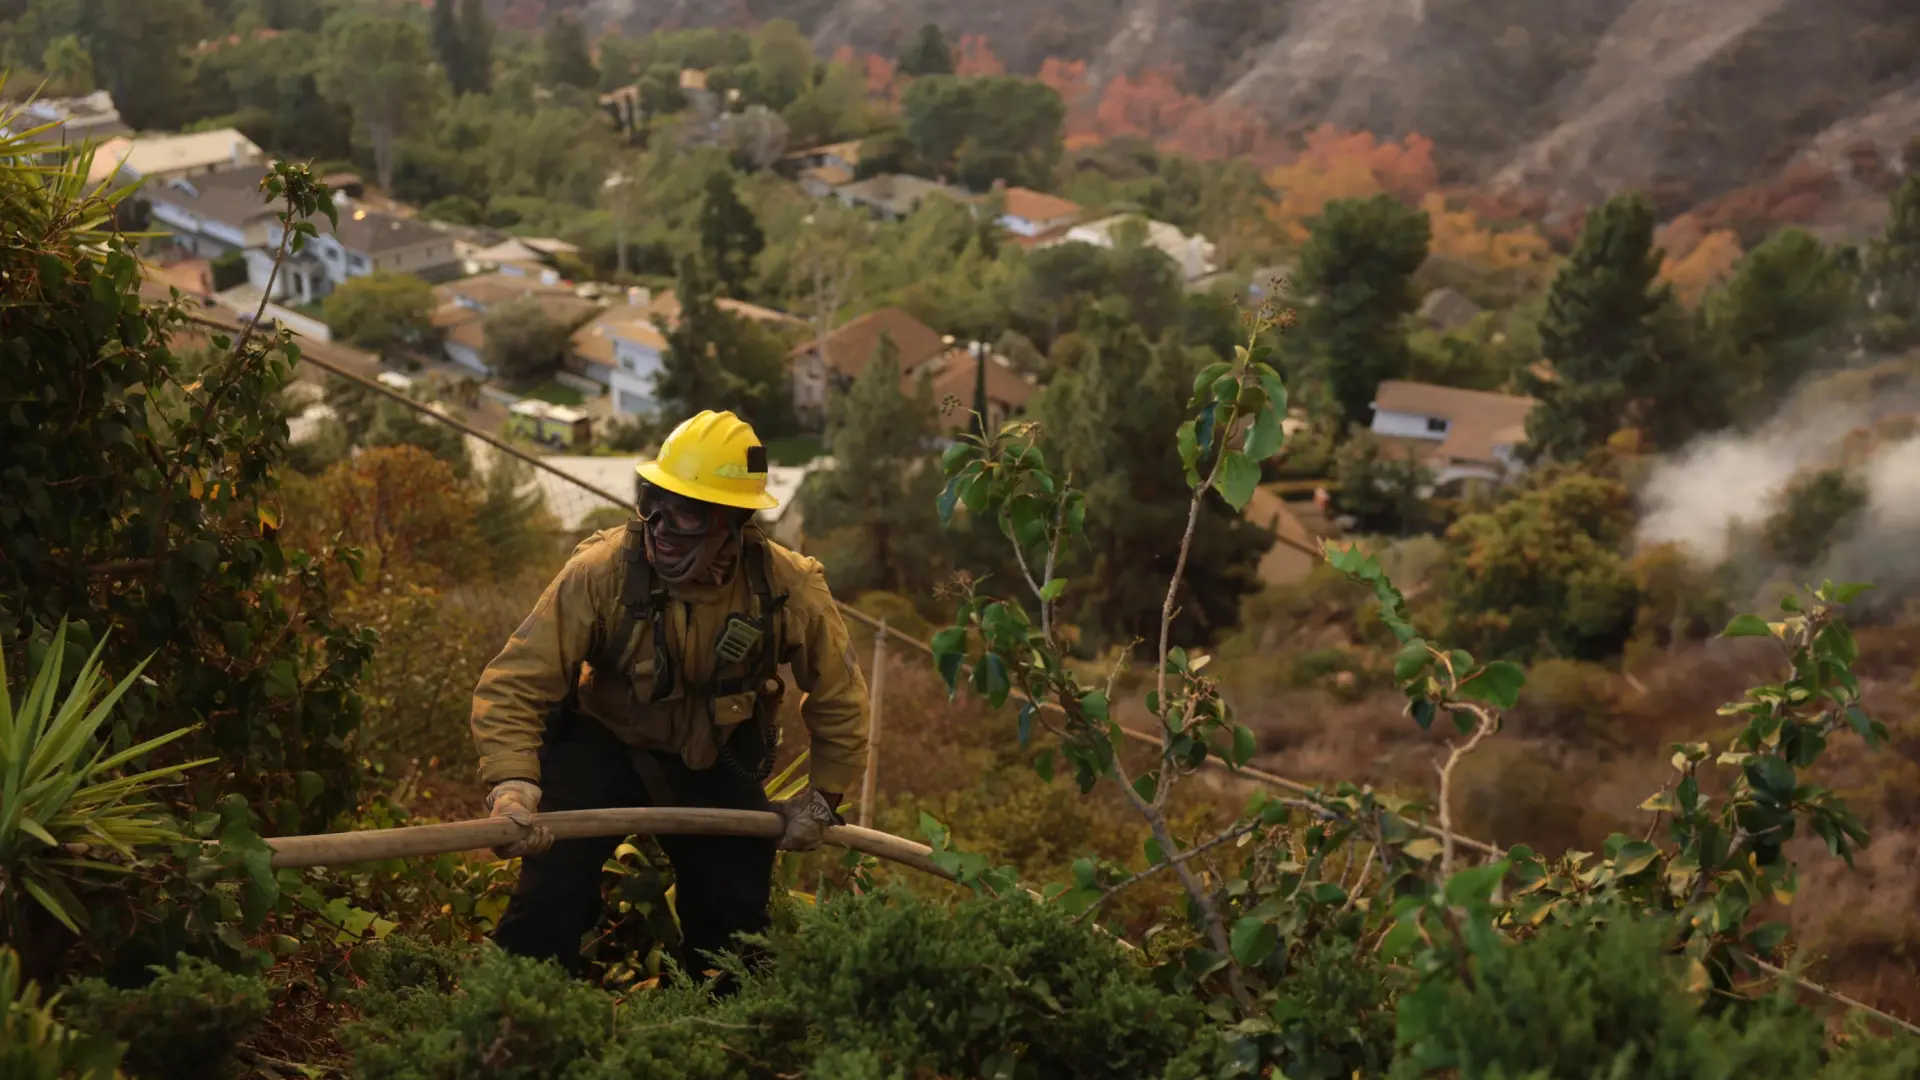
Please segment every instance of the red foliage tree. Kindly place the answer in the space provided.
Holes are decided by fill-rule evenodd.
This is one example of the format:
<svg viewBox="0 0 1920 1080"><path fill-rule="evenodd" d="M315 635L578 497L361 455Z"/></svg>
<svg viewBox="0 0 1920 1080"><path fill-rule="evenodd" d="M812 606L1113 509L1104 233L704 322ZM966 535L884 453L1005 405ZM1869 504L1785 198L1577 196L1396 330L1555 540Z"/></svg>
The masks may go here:
<svg viewBox="0 0 1920 1080"><path fill-rule="evenodd" d="M991 49L986 35L963 35L954 56L956 75L964 77L1005 75L1007 70Z"/></svg>

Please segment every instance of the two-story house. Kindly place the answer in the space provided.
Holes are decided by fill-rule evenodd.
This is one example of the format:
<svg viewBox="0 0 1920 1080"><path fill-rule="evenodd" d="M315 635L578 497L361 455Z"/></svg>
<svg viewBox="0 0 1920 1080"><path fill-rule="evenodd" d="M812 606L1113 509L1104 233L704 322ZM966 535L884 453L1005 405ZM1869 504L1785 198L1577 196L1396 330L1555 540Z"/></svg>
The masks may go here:
<svg viewBox="0 0 1920 1080"><path fill-rule="evenodd" d="M149 206L154 230L170 233L174 247L201 258L215 258L233 252L266 247L270 223L275 222L275 207L268 203L259 183L268 171L265 166L250 166L215 173L150 182L142 188L142 196Z"/></svg>
<svg viewBox="0 0 1920 1080"><path fill-rule="evenodd" d="M526 276L497 272L442 283L434 288L438 303L431 317L431 324L441 336L443 353L451 362L485 377L493 374L484 359L486 313L500 306L520 299L536 299L551 318L572 328L597 313L600 305L576 296L572 288L561 283L556 272L548 271L543 276Z"/></svg>
<svg viewBox="0 0 1920 1080"><path fill-rule="evenodd" d="M87 142L98 144L113 137L131 134L133 129L122 120L110 93L104 89L80 97L35 99L22 105L13 126L0 125L0 135L14 134L52 123L52 128L35 137L35 142L76 148Z"/></svg>
<svg viewBox="0 0 1920 1080"><path fill-rule="evenodd" d="M830 394L847 389L869 363L883 334L892 341L904 376L916 373L921 367L944 356L950 345L940 334L900 308L890 307L867 313L840 326L823 338L810 338L792 350L792 390L796 414L803 426L816 429L825 425ZM963 400L971 400L971 390Z"/></svg>
<svg viewBox="0 0 1920 1080"><path fill-rule="evenodd" d="M321 215L311 219L319 231L297 255L290 255L274 283L272 299L308 303L322 299L345 281L381 270L408 273L433 281L458 273L460 264L453 238L425 224L349 203L339 206L337 227ZM269 224L266 246L247 251L249 282L256 288L265 290L284 227L276 220Z"/></svg>
<svg viewBox="0 0 1920 1080"><path fill-rule="evenodd" d="M573 333L569 368L577 373L608 386L615 415L652 416L658 411L656 383L662 370L668 340L649 309L650 298L645 289L632 289L625 302L608 307Z"/></svg>
<svg viewBox="0 0 1920 1080"><path fill-rule="evenodd" d="M1112 249L1121 231L1145 225L1144 242L1168 255L1180 268L1186 280L1192 281L1214 273L1216 245L1200 234L1187 235L1175 226L1136 215L1121 214L1074 226L1055 238L1039 241L1033 246L1046 247L1059 243L1081 242Z"/></svg>
<svg viewBox="0 0 1920 1080"><path fill-rule="evenodd" d="M1004 188L1004 205L998 223L1013 234L1013 242L1021 246L1032 247L1062 236L1086 214L1084 208L1066 199L1018 186Z"/></svg>
<svg viewBox="0 0 1920 1080"><path fill-rule="evenodd" d="M1398 380L1383 381L1376 391L1371 431L1411 454L1434 473L1436 488L1459 482L1470 484L1500 484L1524 468L1515 451L1526 440L1525 423L1536 402L1533 398Z"/></svg>

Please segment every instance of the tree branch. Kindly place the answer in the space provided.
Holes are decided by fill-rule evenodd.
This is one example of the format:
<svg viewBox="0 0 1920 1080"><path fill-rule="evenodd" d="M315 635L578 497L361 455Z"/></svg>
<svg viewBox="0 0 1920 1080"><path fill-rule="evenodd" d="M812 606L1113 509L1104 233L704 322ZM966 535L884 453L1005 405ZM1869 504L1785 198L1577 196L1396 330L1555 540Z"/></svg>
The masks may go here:
<svg viewBox="0 0 1920 1080"><path fill-rule="evenodd" d="M1465 743L1452 748L1445 764L1440 768L1440 786L1438 811L1443 838L1442 876L1451 876L1455 858L1455 840L1451 816L1451 783L1453 771L1460 761L1476 749L1482 740L1497 728L1497 722L1489 711L1478 706L1463 703L1455 706L1473 714L1477 720L1475 731Z"/></svg>
<svg viewBox="0 0 1920 1080"><path fill-rule="evenodd" d="M1166 869L1172 868L1211 849L1236 840L1243 836L1259 830L1265 825L1257 819L1243 823L1200 844L1180 852L1172 857L1136 873L1108 889L1075 918L1076 922L1088 919L1103 905L1116 894Z"/></svg>

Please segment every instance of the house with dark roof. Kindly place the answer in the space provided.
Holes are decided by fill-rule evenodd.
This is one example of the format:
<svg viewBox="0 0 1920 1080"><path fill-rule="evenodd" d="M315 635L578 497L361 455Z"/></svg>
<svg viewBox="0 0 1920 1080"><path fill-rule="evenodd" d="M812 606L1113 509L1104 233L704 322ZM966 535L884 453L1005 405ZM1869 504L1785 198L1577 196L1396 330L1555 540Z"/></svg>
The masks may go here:
<svg viewBox="0 0 1920 1080"><path fill-rule="evenodd" d="M1371 430L1389 444L1413 456L1434 473L1436 487L1458 482L1500 484L1522 468L1515 451L1526 440L1525 423L1536 403L1533 398L1399 380L1382 381L1375 394Z"/></svg>
<svg viewBox="0 0 1920 1080"><path fill-rule="evenodd" d="M888 219L904 218L916 210L930 196L946 197L964 205L973 205L979 199L963 188L907 174L881 174L836 186L832 190L846 205L862 207L879 216Z"/></svg>
<svg viewBox="0 0 1920 1080"><path fill-rule="evenodd" d="M829 394L846 389L865 368L884 333L896 348L903 376L917 372L923 366L944 356L951 344L943 336L900 308L887 306L847 322L822 338L811 338L791 351L793 396L796 413L803 425L817 428L825 423Z"/></svg>
<svg viewBox="0 0 1920 1080"><path fill-rule="evenodd" d="M267 245L268 225L275 220L275 207L267 201L259 183L269 170L263 166L248 166L221 172L174 178L146 185L140 196L148 203L156 231L169 232L175 246L192 255L209 258Z"/></svg>
<svg viewBox="0 0 1920 1080"><path fill-rule="evenodd" d="M290 255L274 283L272 299L306 303L322 299L347 280L381 271L405 272L430 280L441 280L459 273L460 259L451 236L423 223L343 201L338 207L337 225L320 216L310 219L319 232L297 255ZM248 251L249 282L264 291L284 229L277 220L269 223L265 246Z"/></svg>

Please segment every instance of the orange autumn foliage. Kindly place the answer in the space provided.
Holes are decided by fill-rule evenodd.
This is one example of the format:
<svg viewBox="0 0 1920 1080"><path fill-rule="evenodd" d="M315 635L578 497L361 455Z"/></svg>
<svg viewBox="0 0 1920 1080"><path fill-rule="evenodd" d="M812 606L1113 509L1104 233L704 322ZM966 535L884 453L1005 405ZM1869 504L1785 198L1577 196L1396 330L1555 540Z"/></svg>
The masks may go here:
<svg viewBox="0 0 1920 1080"><path fill-rule="evenodd" d="M1438 192L1429 192L1421 202L1422 209L1428 214L1431 232L1430 250L1433 255L1490 269L1522 270L1543 279L1550 268L1553 253L1549 242L1530 224L1508 230L1496 230L1486 227L1472 208L1452 209L1447 197Z"/></svg>
<svg viewBox="0 0 1920 1080"><path fill-rule="evenodd" d="M990 76L1005 75L1006 69L994 54L985 35L964 35L954 53L954 67L956 75L962 77Z"/></svg>
<svg viewBox="0 0 1920 1080"><path fill-rule="evenodd" d="M1659 277L1661 281L1671 284L1682 302L1690 307L1697 305L1711 288L1729 278L1744 254L1738 238L1732 230L1723 229L1710 232L1683 257L1677 258L1670 253L1663 263Z"/></svg>
<svg viewBox="0 0 1920 1080"><path fill-rule="evenodd" d="M1131 136L1153 141L1172 133L1192 115L1204 107L1202 99L1179 91L1173 72L1166 69L1153 69L1141 73L1138 77L1119 75L1108 81L1090 118L1090 126L1079 129L1106 139Z"/></svg>
<svg viewBox="0 0 1920 1080"><path fill-rule="evenodd" d="M1075 131L1074 120L1082 115L1092 88L1087 79L1087 62L1083 60L1064 61L1056 57L1048 57L1043 63L1036 77L1038 81L1052 89L1059 95L1065 107L1070 133Z"/></svg>
<svg viewBox="0 0 1920 1080"><path fill-rule="evenodd" d="M1264 178L1280 197L1268 205L1268 217L1298 242L1307 238L1306 222L1320 214L1328 203L1337 199L1364 198L1383 193L1408 201L1418 200L1434 189L1437 179L1430 140L1413 133L1398 143L1378 139L1366 132L1346 132L1324 124L1307 134L1305 148L1291 162L1269 169Z"/></svg>

